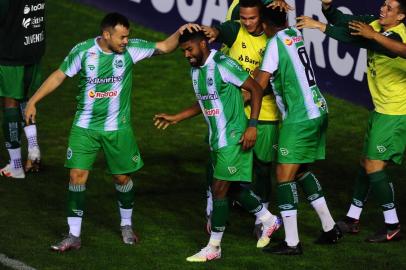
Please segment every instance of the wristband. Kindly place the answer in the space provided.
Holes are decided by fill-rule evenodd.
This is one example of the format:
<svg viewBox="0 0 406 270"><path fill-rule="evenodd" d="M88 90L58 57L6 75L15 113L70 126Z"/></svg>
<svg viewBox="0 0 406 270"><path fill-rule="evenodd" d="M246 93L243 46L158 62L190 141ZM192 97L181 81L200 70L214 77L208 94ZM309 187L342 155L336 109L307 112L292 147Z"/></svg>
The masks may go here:
<svg viewBox="0 0 406 270"><path fill-rule="evenodd" d="M258 123L258 119L249 119L248 126L249 127L256 127Z"/></svg>

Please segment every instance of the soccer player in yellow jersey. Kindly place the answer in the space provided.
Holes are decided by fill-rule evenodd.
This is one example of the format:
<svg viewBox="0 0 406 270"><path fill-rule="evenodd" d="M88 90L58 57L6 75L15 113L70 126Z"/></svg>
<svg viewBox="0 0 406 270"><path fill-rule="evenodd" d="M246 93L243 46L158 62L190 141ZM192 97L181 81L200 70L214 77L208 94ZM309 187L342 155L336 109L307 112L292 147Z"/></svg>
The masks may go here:
<svg viewBox="0 0 406 270"><path fill-rule="evenodd" d="M406 43L406 27L402 22L406 16L406 0L389 0L383 1L378 18L371 15L356 16L352 15L346 15L331 6L333 0L322 0L323 12L327 19L329 24L325 24L304 16L298 18L298 28L315 28L340 41L349 42L364 48L368 49L368 62L367 73L368 83L375 109L370 116L367 132L365 137L363 154L359 176L356 181L351 205L346 217L338 224L344 232L359 233L359 219L369 191L375 196L382 208L386 227L367 239L368 242L385 242L400 239L400 225L395 206L393 184L385 172L386 167L390 163L401 164L406 145L406 98L404 92L406 85L406 59L401 58L388 50L378 42L357 35L359 27L359 22L368 24L377 32L391 39Z"/></svg>

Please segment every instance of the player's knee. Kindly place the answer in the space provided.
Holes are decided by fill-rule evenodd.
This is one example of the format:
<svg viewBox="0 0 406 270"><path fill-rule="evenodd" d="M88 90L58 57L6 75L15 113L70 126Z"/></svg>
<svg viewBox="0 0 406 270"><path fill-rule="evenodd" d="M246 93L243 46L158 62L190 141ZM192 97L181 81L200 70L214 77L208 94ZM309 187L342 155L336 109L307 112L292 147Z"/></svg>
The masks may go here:
<svg viewBox="0 0 406 270"><path fill-rule="evenodd" d="M15 108L19 107L19 103L16 99L5 97L4 100L4 108Z"/></svg>
<svg viewBox="0 0 406 270"><path fill-rule="evenodd" d="M126 185L130 180L130 176L128 175L113 175L113 179L116 184L121 185Z"/></svg>
<svg viewBox="0 0 406 270"><path fill-rule="evenodd" d="M73 184L78 185L85 184L87 180L88 175L88 171L82 170L81 170L74 169L70 170L70 183Z"/></svg>
<svg viewBox="0 0 406 270"><path fill-rule="evenodd" d="M385 167L386 163L385 161L377 160L373 160L365 159L364 162L364 167L367 174L369 174L377 172L383 170Z"/></svg>
<svg viewBox="0 0 406 270"><path fill-rule="evenodd" d="M226 197L228 190L229 186L227 182L225 181L215 181L212 186L212 190L213 198L216 199L222 199Z"/></svg>

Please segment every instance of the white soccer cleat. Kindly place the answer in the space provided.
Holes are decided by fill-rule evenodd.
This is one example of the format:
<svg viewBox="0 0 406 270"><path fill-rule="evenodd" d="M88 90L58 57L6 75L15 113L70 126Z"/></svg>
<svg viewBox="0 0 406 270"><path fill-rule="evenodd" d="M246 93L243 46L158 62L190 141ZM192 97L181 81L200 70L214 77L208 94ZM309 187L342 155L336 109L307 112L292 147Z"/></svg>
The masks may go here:
<svg viewBox="0 0 406 270"><path fill-rule="evenodd" d="M220 247L216 247L211 245L208 245L202 249L201 250L201 251L191 256L186 259L189 262L204 262L212 260L220 259L221 257L221 249Z"/></svg>
<svg viewBox="0 0 406 270"><path fill-rule="evenodd" d="M281 226L282 224L282 220L278 217L276 217L274 223L273 222L270 226L266 226L264 225L262 233L262 235L257 242L257 248L262 248L268 245L270 241L272 234L278 230Z"/></svg>
<svg viewBox="0 0 406 270"><path fill-rule="evenodd" d="M19 179L23 179L25 178L25 174L23 169L22 168L16 169L12 168L10 164L7 164L4 168L0 169L0 175L5 177Z"/></svg>
<svg viewBox="0 0 406 270"><path fill-rule="evenodd" d="M121 229L122 239L124 243L129 245L133 245L139 241L137 236L132 229L133 228L129 225L124 225L126 226L121 226Z"/></svg>

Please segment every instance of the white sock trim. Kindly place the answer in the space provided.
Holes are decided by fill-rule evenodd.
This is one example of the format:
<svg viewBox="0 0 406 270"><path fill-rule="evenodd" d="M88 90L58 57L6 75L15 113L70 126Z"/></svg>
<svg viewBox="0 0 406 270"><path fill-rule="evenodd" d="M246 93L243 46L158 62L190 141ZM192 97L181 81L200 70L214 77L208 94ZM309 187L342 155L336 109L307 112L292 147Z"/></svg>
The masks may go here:
<svg viewBox="0 0 406 270"><path fill-rule="evenodd" d="M119 208L121 219L120 227L121 226L132 225L132 215L133 209L127 209Z"/></svg>
<svg viewBox="0 0 406 270"><path fill-rule="evenodd" d="M360 215L361 215L363 208L358 207L352 204L351 204L347 214L348 217L358 220L360 219Z"/></svg>
<svg viewBox="0 0 406 270"><path fill-rule="evenodd" d="M383 213L386 225L387 224L394 224L399 223L399 220L397 215L396 208L393 209L385 211L383 211Z"/></svg>
<svg viewBox="0 0 406 270"><path fill-rule="evenodd" d="M78 217L68 217L67 220L69 227L69 233L77 237L79 237L81 233L81 230L82 218Z"/></svg>

